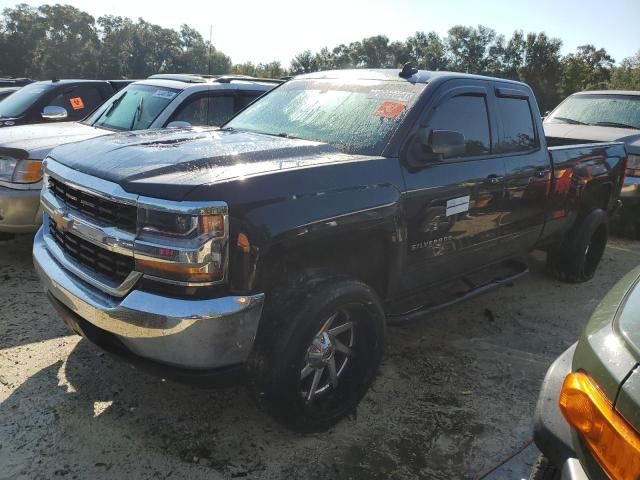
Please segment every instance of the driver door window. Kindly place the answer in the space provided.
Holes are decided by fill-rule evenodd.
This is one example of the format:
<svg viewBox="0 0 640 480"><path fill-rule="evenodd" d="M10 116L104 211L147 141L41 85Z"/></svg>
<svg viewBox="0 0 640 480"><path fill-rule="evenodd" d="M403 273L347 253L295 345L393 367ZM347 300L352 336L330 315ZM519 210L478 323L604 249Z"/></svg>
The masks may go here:
<svg viewBox="0 0 640 480"><path fill-rule="evenodd" d="M485 97L468 95L461 95L446 100L436 108L429 122L429 130L447 130L462 133L465 138L465 150L461 157L479 156L489 154L491 150L491 141L487 107Z"/></svg>
<svg viewBox="0 0 640 480"><path fill-rule="evenodd" d="M193 126L220 126L235 114L235 95L217 95L215 96L204 96L195 98L189 101L175 116L171 121L182 121L187 122Z"/></svg>
<svg viewBox="0 0 640 480"><path fill-rule="evenodd" d="M97 87L81 86L67 92L61 93L48 103L48 106L58 106L67 109L69 120L81 120L96 108L103 103L103 99Z"/></svg>

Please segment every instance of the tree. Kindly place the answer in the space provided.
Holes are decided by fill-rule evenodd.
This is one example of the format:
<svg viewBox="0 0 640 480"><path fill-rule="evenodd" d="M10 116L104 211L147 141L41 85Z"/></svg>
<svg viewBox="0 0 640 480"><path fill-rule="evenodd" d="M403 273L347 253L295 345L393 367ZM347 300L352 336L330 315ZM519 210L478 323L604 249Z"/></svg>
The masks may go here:
<svg viewBox="0 0 640 480"><path fill-rule="evenodd" d="M481 25L476 28L457 25L453 27L448 31L448 35L446 41L447 47L450 57L450 68L455 71L480 74L485 73L488 64L487 51L494 42L496 38L496 31Z"/></svg>
<svg viewBox="0 0 640 480"><path fill-rule="evenodd" d="M561 40L547 37L545 33L529 33L524 40L524 49L523 64L519 69L519 77L521 81L529 84L535 93L541 110L545 111L552 108L559 103L560 99L559 87L562 76L562 68L560 51L562 44Z"/></svg>
<svg viewBox="0 0 640 480"><path fill-rule="evenodd" d="M611 71L614 64L614 59L607 53L605 49L596 49L593 45L588 45L578 46L578 51L574 54L570 54L565 57L562 62L563 66L562 90L563 96L567 96L577 91L606 88L610 79Z"/></svg>
<svg viewBox="0 0 640 480"><path fill-rule="evenodd" d="M290 73L294 75L313 72L317 70L317 65L315 59L315 57L310 50L306 50L301 53L295 56L291 62Z"/></svg>
<svg viewBox="0 0 640 480"><path fill-rule="evenodd" d="M416 63L419 68L436 71L441 70L446 70L449 66L449 62L447 56L447 48L444 42L436 32L430 32L426 34L423 32L417 32L412 36L408 37L405 43L407 47L410 58Z"/></svg>
<svg viewBox="0 0 640 480"><path fill-rule="evenodd" d="M626 58L622 61L620 66L613 69L611 76L611 80L610 84L611 88L629 90L635 90L640 91L640 50L633 56Z"/></svg>

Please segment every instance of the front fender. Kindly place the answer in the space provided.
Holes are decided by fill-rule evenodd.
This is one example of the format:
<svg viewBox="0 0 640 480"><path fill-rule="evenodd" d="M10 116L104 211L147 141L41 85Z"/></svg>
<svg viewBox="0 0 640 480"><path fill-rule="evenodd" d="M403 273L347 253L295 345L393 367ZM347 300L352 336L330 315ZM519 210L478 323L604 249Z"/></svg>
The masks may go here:
<svg viewBox="0 0 640 480"><path fill-rule="evenodd" d="M383 263L389 273L388 263L393 263L397 256L394 242L401 239L401 193L404 183L398 158L368 158L354 161L334 163L253 177L214 186L211 195L228 203L230 215L230 274L232 290L249 291L267 288L263 283L275 281L263 272L274 264L303 251L294 262L296 267L305 268L307 260L326 263L328 259L315 254L320 250L344 261L357 252L365 250L374 242L377 248L368 252L373 255L389 255L384 258L369 259L369 262ZM237 237L242 233L249 239L250 249L237 247Z"/></svg>

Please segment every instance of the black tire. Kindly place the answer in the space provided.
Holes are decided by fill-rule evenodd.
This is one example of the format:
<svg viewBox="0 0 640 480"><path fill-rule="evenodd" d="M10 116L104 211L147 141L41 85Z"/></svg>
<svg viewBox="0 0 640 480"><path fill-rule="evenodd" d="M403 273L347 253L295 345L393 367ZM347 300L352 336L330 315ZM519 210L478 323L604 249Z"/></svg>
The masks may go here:
<svg viewBox="0 0 640 480"><path fill-rule="evenodd" d="M561 471L549 462L549 461L542 453L536 461L533 467L530 475L529 480L560 480L561 476Z"/></svg>
<svg viewBox="0 0 640 480"><path fill-rule="evenodd" d="M578 283L588 281L593 277L605 250L608 238L608 221L606 213L602 209L597 209L588 214L576 228L575 227L562 244L550 249L547 254L547 265L563 279L572 283Z"/></svg>
<svg viewBox="0 0 640 480"><path fill-rule="evenodd" d="M375 292L364 283L342 277L322 277L303 280L294 289L282 290L283 294L270 296L257 337L253 355L249 363L251 383L260 401L275 418L294 431L306 433L324 431L352 413L374 380L382 357L385 332L385 318L382 306ZM329 385L330 367L317 366L322 371L319 383L313 388L313 378L300 379L305 371L312 378L316 375L309 362L312 341L317 338L335 339L348 333L350 342L343 336L329 355L331 342L327 343L326 355L314 362L328 362L333 355L334 371L343 366L337 374L337 386ZM342 324L339 316L333 317L333 325L348 325L351 320L353 328L341 333L321 335L320 331L336 311L346 319ZM338 350L338 343L350 345L350 356ZM306 398L310 391L315 392L312 399ZM328 333L339 328L327 326ZM315 394L325 382L326 389Z"/></svg>

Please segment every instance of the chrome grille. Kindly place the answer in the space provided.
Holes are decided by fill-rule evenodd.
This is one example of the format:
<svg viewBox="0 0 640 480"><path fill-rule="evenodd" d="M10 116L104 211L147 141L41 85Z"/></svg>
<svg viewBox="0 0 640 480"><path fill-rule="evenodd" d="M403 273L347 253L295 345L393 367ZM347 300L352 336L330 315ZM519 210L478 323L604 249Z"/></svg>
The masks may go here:
<svg viewBox="0 0 640 480"><path fill-rule="evenodd" d="M49 218L49 232L51 236L64 252L78 262L94 271L100 275L121 284L134 269L134 258L109 251L70 233L60 231L53 219Z"/></svg>
<svg viewBox="0 0 640 480"><path fill-rule="evenodd" d="M53 195L67 205L90 219L94 219L103 224L107 224L128 232L135 233L137 220L137 207L134 205L129 205L105 199L100 197L72 187L51 176L50 175L48 188Z"/></svg>

